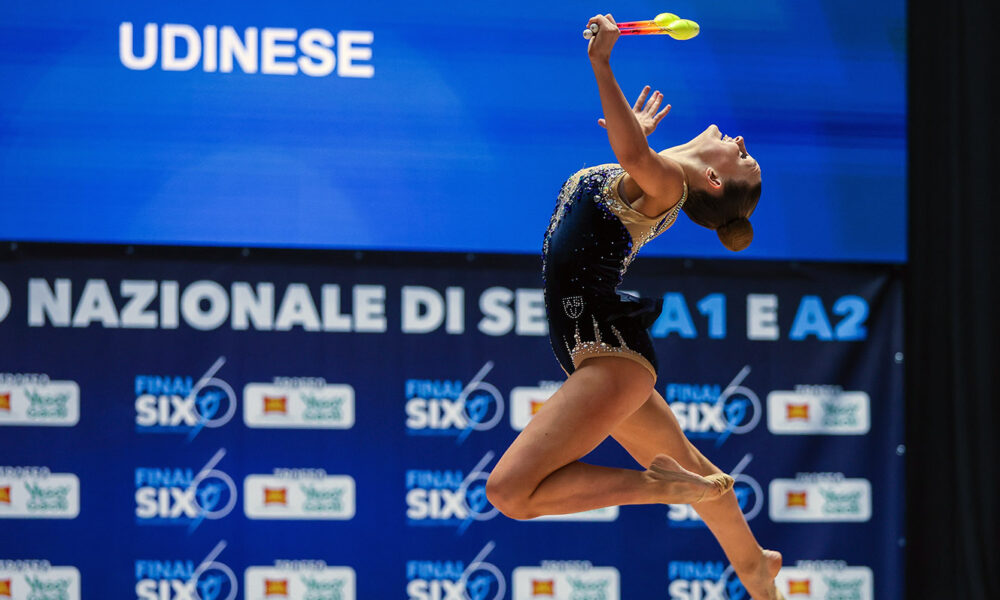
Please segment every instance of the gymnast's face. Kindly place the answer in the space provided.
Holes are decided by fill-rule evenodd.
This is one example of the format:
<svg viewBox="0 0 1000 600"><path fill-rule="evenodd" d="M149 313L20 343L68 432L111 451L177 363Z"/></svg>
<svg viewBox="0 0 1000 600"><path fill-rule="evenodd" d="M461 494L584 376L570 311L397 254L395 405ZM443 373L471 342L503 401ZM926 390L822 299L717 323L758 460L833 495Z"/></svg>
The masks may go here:
<svg viewBox="0 0 1000 600"><path fill-rule="evenodd" d="M705 174L707 188L720 188L727 181L742 181L750 185L755 185L761 181L761 173L759 164L748 152L742 136L731 137L722 133L717 126L713 124L691 141L699 155L708 167Z"/></svg>

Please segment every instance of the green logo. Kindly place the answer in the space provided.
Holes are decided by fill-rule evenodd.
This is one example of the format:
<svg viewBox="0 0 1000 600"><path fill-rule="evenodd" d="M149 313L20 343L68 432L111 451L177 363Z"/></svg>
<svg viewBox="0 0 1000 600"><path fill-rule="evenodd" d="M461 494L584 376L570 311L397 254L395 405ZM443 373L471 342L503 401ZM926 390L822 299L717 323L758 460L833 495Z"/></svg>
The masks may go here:
<svg viewBox="0 0 1000 600"><path fill-rule="evenodd" d="M830 488L820 488L819 491L824 501L822 509L825 514L861 514L861 506L862 490L845 493L839 493L835 490Z"/></svg>
<svg viewBox="0 0 1000 600"><path fill-rule="evenodd" d="M71 582L69 578L49 579L42 579L36 576L25 576L30 589L27 600L69 600L69 589Z"/></svg>
<svg viewBox="0 0 1000 600"><path fill-rule="evenodd" d="M830 427L857 427L859 423L858 413L861 405L854 403L841 402L833 399L827 399L822 401L823 409L823 425Z"/></svg>
<svg viewBox="0 0 1000 600"><path fill-rule="evenodd" d="M826 600L862 600L863 579L836 579L829 577L824 577L827 587L827 591Z"/></svg>
<svg viewBox="0 0 1000 600"><path fill-rule="evenodd" d="M300 396L305 404L304 419L308 421L342 421L342 411L343 397L325 398L310 394L304 393Z"/></svg>
<svg viewBox="0 0 1000 600"><path fill-rule="evenodd" d="M26 389L25 393L30 402L27 412L27 417L40 419L53 418L65 418L69 415L67 406L70 395L69 393L65 393L53 395L44 395L36 391Z"/></svg>
<svg viewBox="0 0 1000 600"><path fill-rule="evenodd" d="M305 600L343 600L344 594L345 581L341 579L329 580L320 580L312 577L302 576L301 580L306 588L306 592L303 598Z"/></svg>
<svg viewBox="0 0 1000 600"><path fill-rule="evenodd" d="M35 511L69 511L69 501L68 497L70 490L70 486L50 486L46 487L36 483L25 482L25 486L30 495L27 505L28 510Z"/></svg>
<svg viewBox="0 0 1000 600"><path fill-rule="evenodd" d="M301 484L300 488L306 496L303 509L308 512L339 512L343 511L343 498L345 490L342 488L330 488L324 489L313 485L305 484Z"/></svg>
<svg viewBox="0 0 1000 600"><path fill-rule="evenodd" d="M571 587L570 600L605 600L609 598L608 589L609 580L584 580L569 575L568 580Z"/></svg>

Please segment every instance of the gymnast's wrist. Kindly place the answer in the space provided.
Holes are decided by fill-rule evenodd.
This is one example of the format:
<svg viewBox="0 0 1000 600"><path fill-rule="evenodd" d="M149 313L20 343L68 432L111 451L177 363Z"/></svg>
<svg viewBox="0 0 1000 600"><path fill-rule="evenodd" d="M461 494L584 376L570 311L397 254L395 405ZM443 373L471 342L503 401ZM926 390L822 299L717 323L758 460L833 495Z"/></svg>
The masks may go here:
<svg viewBox="0 0 1000 600"><path fill-rule="evenodd" d="M610 68L610 55L606 56L600 56L592 55L589 57L593 68Z"/></svg>

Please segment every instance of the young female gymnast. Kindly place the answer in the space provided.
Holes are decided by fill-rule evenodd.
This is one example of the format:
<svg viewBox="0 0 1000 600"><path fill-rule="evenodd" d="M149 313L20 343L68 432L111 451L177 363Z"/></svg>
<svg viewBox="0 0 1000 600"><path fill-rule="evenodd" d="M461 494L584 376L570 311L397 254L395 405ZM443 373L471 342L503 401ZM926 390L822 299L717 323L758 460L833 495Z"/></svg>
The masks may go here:
<svg viewBox="0 0 1000 600"><path fill-rule="evenodd" d="M714 124L687 143L656 153L645 141L671 107L659 109L663 95L646 87L633 107L627 104L608 63L619 32L610 14L592 17L601 32L589 41L588 51L598 86L611 148L620 163L591 167L574 174L563 186L543 244L544 286L551 345L568 378L503 454L486 485L490 502L510 518L527 519L543 515L572 513L614 505L657 503L691 503L718 540L744 586L755 600L782 598L773 583L781 564L781 554L759 547L731 491L734 479L722 473L686 439L670 408L654 387L658 365L647 329L661 310L656 302L617 295L616 290L628 266L643 245L670 227L682 209L697 224L714 229L727 249L741 250L749 244L753 233L748 219L760 196L761 178L759 164L748 154L742 138L723 136ZM586 464L579 461L610 435L621 444L646 470L617 469Z"/></svg>

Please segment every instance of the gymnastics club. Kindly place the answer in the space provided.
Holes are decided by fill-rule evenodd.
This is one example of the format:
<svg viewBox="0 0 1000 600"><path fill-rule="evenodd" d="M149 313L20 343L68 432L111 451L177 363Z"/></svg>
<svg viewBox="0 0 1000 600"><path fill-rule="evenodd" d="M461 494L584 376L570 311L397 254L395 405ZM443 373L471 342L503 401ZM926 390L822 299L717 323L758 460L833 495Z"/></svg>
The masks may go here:
<svg viewBox="0 0 1000 600"><path fill-rule="evenodd" d="M696 22L685 19L680 19L677 15L670 13L661 13L652 20L626 22L618 23L617 25L621 35L666 35L679 40L687 40L697 36L700 31L700 27ZM583 32L583 37L588 40L598 33L599 25L595 23Z"/></svg>

